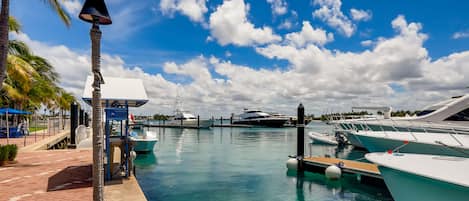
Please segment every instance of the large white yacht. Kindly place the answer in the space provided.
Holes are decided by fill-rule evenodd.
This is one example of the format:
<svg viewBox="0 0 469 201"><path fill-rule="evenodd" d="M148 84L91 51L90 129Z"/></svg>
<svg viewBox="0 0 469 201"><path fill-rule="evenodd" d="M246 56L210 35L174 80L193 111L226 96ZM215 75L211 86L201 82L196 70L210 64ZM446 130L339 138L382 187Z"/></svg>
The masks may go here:
<svg viewBox="0 0 469 201"><path fill-rule="evenodd" d="M285 126L285 125L289 119L287 116L274 115L258 110L254 110L244 109L244 113L238 115L238 118L233 120L233 124L252 125L258 126L273 127L281 127Z"/></svg>
<svg viewBox="0 0 469 201"><path fill-rule="evenodd" d="M384 111L385 115L382 117L367 118L359 119L334 120L329 123L336 125L338 131L343 131L347 136L350 143L358 147L364 147L362 143L356 138L355 133L362 131L402 132L437 133L451 133L456 134L469 132L469 95L455 97L424 108L417 116L411 117L390 117L391 109Z"/></svg>
<svg viewBox="0 0 469 201"><path fill-rule="evenodd" d="M409 201L422 200L429 201L452 200L467 200L469 197L469 175L467 171L469 168L469 158L432 155L396 153L372 153L364 155L366 159L377 164L381 174L394 200L399 201Z"/></svg>

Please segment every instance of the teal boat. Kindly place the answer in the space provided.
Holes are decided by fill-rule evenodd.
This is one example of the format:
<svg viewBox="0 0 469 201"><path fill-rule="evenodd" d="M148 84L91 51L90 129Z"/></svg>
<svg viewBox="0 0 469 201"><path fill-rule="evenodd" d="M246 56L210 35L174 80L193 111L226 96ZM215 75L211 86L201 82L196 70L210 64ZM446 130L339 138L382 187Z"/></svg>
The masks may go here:
<svg viewBox="0 0 469 201"><path fill-rule="evenodd" d="M396 201L415 201L419 200L430 201L439 201L446 200L457 201L468 200L469 196L469 175L466 170L469 170L469 158L418 154L390 153L370 153L365 156L367 160L377 164L380 171L391 194Z"/></svg>

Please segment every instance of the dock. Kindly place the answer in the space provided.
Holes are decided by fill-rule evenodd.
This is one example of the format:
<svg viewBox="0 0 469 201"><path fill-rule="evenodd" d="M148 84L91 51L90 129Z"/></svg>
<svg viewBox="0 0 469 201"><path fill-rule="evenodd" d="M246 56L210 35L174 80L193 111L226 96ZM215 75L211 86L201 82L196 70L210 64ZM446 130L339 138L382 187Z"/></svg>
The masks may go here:
<svg viewBox="0 0 469 201"><path fill-rule="evenodd" d="M337 158L323 157L305 157L303 160L303 170L307 172L317 173L321 174L325 174L326 168L332 165L337 165L340 163L344 164L341 167L342 176L346 174L349 175L355 176L360 183L373 185L386 186L383 179L376 164L362 162L356 161Z"/></svg>

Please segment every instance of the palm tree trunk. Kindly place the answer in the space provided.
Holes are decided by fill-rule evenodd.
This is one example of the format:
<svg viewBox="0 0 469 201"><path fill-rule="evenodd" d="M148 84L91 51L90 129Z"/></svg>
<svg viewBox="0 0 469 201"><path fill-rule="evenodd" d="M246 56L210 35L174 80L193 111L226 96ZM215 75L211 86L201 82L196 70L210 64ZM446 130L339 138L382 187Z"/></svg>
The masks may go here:
<svg viewBox="0 0 469 201"><path fill-rule="evenodd" d="M3 86L3 82L6 76L7 55L8 47L8 36L9 28L8 30L9 9L9 0L2 0L0 18L0 88L1 90Z"/></svg>

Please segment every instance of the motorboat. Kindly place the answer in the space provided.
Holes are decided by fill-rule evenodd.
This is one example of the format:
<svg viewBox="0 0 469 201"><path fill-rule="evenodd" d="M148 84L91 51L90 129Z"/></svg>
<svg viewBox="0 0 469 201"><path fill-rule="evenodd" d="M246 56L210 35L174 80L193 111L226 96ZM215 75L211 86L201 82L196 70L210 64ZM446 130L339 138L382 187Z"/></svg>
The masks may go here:
<svg viewBox="0 0 469 201"><path fill-rule="evenodd" d="M158 140L156 136L156 133L152 131L145 131L143 135L138 135L137 133L133 132L131 133L130 138L130 139L133 144L133 150L137 152L149 152L153 151L154 147Z"/></svg>
<svg viewBox="0 0 469 201"><path fill-rule="evenodd" d="M356 107L356 109L377 109L383 112L384 116L377 116L355 119L333 119L328 123L335 125L337 131L343 131L347 136L347 138L351 144L357 147L364 147L354 135L354 132L349 131L373 131L408 132L424 132L439 133L469 132L469 93L468 95L452 97L452 98L429 106L423 109L417 116L409 117L390 117L391 107Z"/></svg>
<svg viewBox="0 0 469 201"><path fill-rule="evenodd" d="M414 154L402 153L370 153L365 155L366 159L378 165L381 174L394 200L399 201L410 201L421 200L430 201L453 200L467 200L469 197L469 175L467 171L469 168L469 158L463 157L456 157L433 155Z"/></svg>
<svg viewBox="0 0 469 201"><path fill-rule="evenodd" d="M202 120L198 117L195 116L195 115L188 111L176 110L175 114L172 118L172 119L164 123L168 126L191 128L208 128L212 126L213 122L212 120Z"/></svg>
<svg viewBox="0 0 469 201"><path fill-rule="evenodd" d="M319 144L332 145L337 145L339 144L335 136L311 131L311 132L308 133L309 138L315 143Z"/></svg>
<svg viewBox="0 0 469 201"><path fill-rule="evenodd" d="M350 131L357 140L370 152L384 152L390 150L395 150L400 152L441 155L465 157L469 156L469 133L442 133L420 132L400 132L378 131Z"/></svg>
<svg viewBox="0 0 469 201"><path fill-rule="evenodd" d="M233 124L250 125L258 126L273 127L284 127L285 125L289 120L289 118L285 116L273 115L270 114L259 110L251 110L245 109L243 114L238 115L238 119L233 119Z"/></svg>

